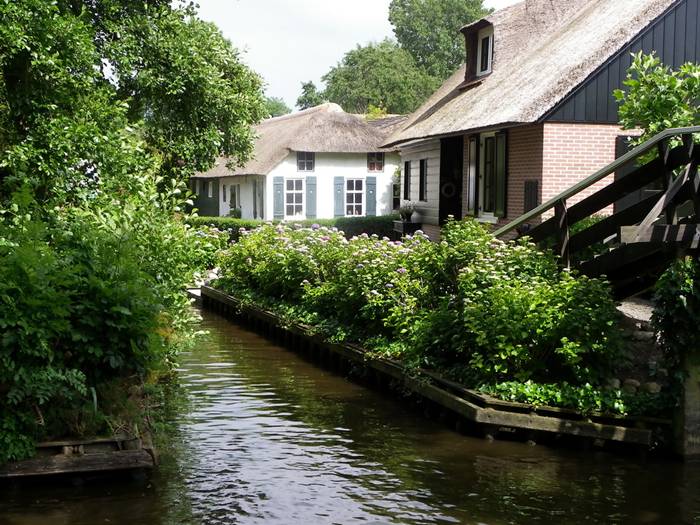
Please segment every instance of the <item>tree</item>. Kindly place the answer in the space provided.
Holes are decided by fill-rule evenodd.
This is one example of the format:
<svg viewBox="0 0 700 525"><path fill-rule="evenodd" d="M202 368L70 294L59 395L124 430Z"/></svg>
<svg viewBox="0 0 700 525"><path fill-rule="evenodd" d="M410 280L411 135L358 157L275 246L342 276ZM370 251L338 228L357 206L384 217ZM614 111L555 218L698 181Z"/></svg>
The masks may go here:
<svg viewBox="0 0 700 525"><path fill-rule="evenodd" d="M324 99L323 93L319 92L312 80L308 82L302 83L302 92L296 102L296 106L301 110L310 109L308 108L314 107L323 103Z"/></svg>
<svg viewBox="0 0 700 525"><path fill-rule="evenodd" d="M667 128L695 126L700 122L700 64L687 62L676 71L662 64L660 60L654 53L647 55L640 52L635 55L624 84L628 90L615 90L614 95L620 106L619 111L620 121L625 129L643 129L643 134L637 141L641 143Z"/></svg>
<svg viewBox="0 0 700 525"><path fill-rule="evenodd" d="M389 20L393 26L395 36L402 48L409 52L419 66L438 79L443 80L456 70L465 59L464 37L459 32L461 27L488 14L489 10L483 8L483 0L392 0L389 9Z"/></svg>
<svg viewBox="0 0 700 525"><path fill-rule="evenodd" d="M366 46L358 46L346 54L341 61L323 77L326 87L324 94L328 100L340 104L347 112L366 113L371 105L385 109L388 113L408 113L413 111L436 89L438 82L418 67L409 53L387 38L379 43L371 43Z"/></svg>
<svg viewBox="0 0 700 525"><path fill-rule="evenodd" d="M276 97L266 97L265 101L266 111L269 117L275 117L280 116L291 113L292 110L286 104L283 99Z"/></svg>

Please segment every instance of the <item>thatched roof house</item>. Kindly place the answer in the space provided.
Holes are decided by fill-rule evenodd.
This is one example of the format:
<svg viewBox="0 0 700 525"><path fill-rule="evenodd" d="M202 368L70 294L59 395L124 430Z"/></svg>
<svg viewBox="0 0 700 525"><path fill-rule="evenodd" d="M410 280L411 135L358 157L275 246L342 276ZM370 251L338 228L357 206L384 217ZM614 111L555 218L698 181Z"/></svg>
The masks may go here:
<svg viewBox="0 0 700 525"><path fill-rule="evenodd" d="M407 117L393 115L383 118L369 121L362 116L346 113L338 104L326 103L303 111L265 120L255 127L256 137L253 158L244 166L230 170L227 166L227 158L218 158L215 166L207 172L197 174L196 178L213 178L236 175L267 175L292 152L297 151L321 153L361 153L385 151L396 151L396 148L383 148L382 145L387 139Z"/></svg>
<svg viewBox="0 0 700 525"><path fill-rule="evenodd" d="M486 222L503 223L538 205L614 160L625 149L625 134L618 124L618 107L612 93L623 86L633 51L656 52L665 64L676 68L686 61L700 61L700 0L526 0L461 28L465 38L466 62L384 143L385 147L400 146L403 164L402 195L405 200L419 200L419 219L438 236L438 227L449 216L475 216Z"/></svg>
<svg viewBox="0 0 700 525"><path fill-rule="evenodd" d="M482 77L474 76L465 65L455 72L429 100L411 116L401 128L386 141L389 146L412 140L537 121L543 117L609 59L673 4L674 0L526 0L464 27L462 31L469 41L480 29L491 25L494 37L491 73ZM470 67L477 52L470 53Z"/></svg>
<svg viewBox="0 0 700 525"><path fill-rule="evenodd" d="M266 120L255 127L256 137L252 159L243 167L229 167L226 158L219 158L212 169L193 176L193 188L197 194L196 205L202 215L227 215L232 212L241 214L243 218L266 219L328 218L346 216L390 214L394 206L393 176L398 164L398 149L381 147L388 137L405 120L406 116L391 116L375 120L368 120L363 116L345 113L339 105L328 103L296 113Z"/></svg>

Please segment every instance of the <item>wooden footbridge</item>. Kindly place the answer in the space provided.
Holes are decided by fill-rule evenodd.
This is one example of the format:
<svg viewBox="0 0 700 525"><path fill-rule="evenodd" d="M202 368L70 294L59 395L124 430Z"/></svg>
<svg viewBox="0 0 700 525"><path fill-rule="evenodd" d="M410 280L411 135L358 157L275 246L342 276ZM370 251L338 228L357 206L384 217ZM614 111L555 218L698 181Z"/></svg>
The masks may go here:
<svg viewBox="0 0 700 525"><path fill-rule="evenodd" d="M550 242L560 256L562 265L573 267L591 277L605 276L610 282L617 298L625 298L650 288L672 261L679 257L700 254L700 178L698 171L700 126L666 130L633 149L609 165L557 196L496 231L495 236L500 237L517 231L519 235L527 235L536 243ZM616 173L614 181L585 198L575 199L579 194ZM612 206L615 212L584 228L577 228L576 224L596 214L603 214ZM637 191L644 196L639 201L624 208L615 204ZM553 216L545 220L540 217L553 211ZM576 199L576 203L569 206L568 201Z"/></svg>

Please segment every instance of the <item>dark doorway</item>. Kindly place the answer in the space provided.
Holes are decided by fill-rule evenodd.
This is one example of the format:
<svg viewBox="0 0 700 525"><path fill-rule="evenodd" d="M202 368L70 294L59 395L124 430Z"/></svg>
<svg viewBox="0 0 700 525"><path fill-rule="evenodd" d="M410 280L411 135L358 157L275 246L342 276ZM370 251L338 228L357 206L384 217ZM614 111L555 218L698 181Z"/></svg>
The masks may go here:
<svg viewBox="0 0 700 525"><path fill-rule="evenodd" d="M453 137L441 139L440 172L439 195L439 221L442 225L447 219L451 215L458 219L462 218L462 180L464 145L463 136Z"/></svg>

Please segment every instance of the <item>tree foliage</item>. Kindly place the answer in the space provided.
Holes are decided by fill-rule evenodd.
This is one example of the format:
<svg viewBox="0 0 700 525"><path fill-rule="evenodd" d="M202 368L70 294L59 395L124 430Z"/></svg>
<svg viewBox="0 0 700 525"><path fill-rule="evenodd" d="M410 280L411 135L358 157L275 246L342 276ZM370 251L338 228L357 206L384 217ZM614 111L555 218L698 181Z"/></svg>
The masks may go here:
<svg viewBox="0 0 700 525"><path fill-rule="evenodd" d="M269 117L275 117L280 116L291 113L292 109L288 107L283 99L276 97L266 97L265 102L265 106L266 112Z"/></svg>
<svg viewBox="0 0 700 525"><path fill-rule="evenodd" d="M314 82L310 81L302 83L302 91L296 102L296 105L301 111L321 104L325 101L323 93L319 91Z"/></svg>
<svg viewBox="0 0 700 525"><path fill-rule="evenodd" d="M380 108L390 113L408 113L413 111L436 89L438 82L418 67L410 54L391 40L387 39L378 43L371 43L366 46L358 46L346 54L341 61L323 77L326 87L324 94L329 101L337 103L349 112L366 113L371 105Z"/></svg>
<svg viewBox="0 0 700 525"><path fill-rule="evenodd" d="M188 198L183 176L208 166L218 154L228 153L242 161L251 153L251 125L264 115L260 78L241 63L235 51L213 26L196 19L192 6L172 7L169 1L101 0L17 0L0 2L0 300L0 462L30 455L34 440L109 429L110 425L86 426L84 417L96 415L92 400L111 379L146 380L155 370L168 368L173 348L193 319L184 290L193 277L193 260L205 260L205 245L193 242L194 233L180 218Z"/></svg>
<svg viewBox="0 0 700 525"><path fill-rule="evenodd" d="M625 82L626 90L615 90L614 95L620 105L619 111L620 121L625 129L643 129L643 134L638 141L642 142L668 128L694 126L700 122L700 64L688 62L675 71L664 65L654 53L647 55L640 52L634 56Z"/></svg>
<svg viewBox="0 0 700 525"><path fill-rule="evenodd" d="M438 79L443 80L456 70L465 60L464 39L459 30L465 25L486 15L489 11L483 7L483 0L392 0L389 9L389 20L393 26L395 36L402 48L409 52L419 67Z"/></svg>

